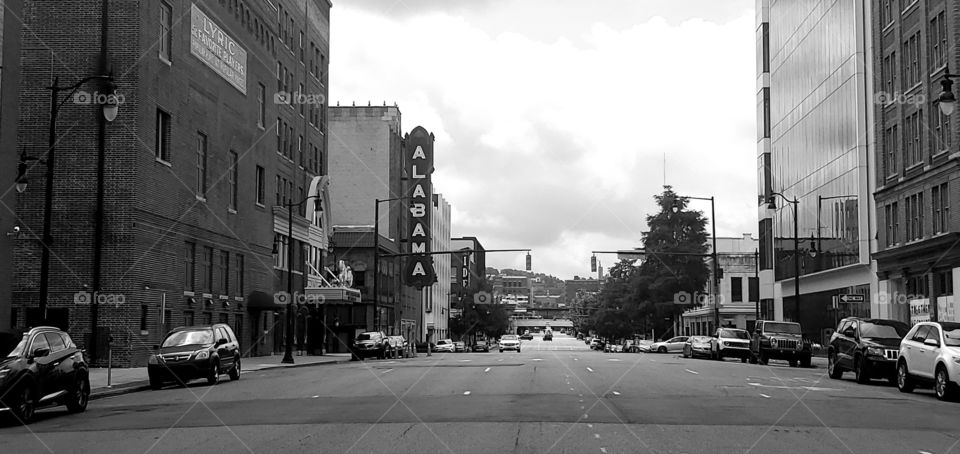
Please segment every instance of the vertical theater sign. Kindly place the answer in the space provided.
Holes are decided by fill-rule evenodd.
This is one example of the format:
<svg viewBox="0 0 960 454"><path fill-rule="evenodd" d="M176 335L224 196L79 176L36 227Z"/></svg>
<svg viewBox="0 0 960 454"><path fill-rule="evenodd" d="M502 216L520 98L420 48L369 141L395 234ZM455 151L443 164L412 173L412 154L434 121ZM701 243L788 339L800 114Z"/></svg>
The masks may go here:
<svg viewBox="0 0 960 454"><path fill-rule="evenodd" d="M419 289L434 284L436 278L431 255L431 215L433 203L431 176L433 169L433 152L434 136L422 127L418 126L404 138L404 151L406 155L406 172L409 182L407 195L409 203L410 219L409 227L410 259L405 269L406 284Z"/></svg>

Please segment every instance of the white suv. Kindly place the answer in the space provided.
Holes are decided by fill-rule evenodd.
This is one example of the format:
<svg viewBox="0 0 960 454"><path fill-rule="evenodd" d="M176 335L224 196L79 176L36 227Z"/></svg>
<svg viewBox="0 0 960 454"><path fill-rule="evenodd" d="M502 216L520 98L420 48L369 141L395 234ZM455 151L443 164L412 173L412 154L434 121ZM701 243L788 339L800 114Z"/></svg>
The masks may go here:
<svg viewBox="0 0 960 454"><path fill-rule="evenodd" d="M941 323L931 322L921 322L914 326L901 342L897 370L897 384L900 392L911 392L915 386L932 384L939 400L951 400L959 394L960 382L960 323L946 322Z"/></svg>

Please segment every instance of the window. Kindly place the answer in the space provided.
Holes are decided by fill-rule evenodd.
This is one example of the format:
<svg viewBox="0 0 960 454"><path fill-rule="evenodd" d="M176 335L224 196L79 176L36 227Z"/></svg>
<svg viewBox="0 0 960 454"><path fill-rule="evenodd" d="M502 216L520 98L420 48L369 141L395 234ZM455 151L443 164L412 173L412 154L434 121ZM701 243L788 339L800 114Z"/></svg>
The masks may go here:
<svg viewBox="0 0 960 454"><path fill-rule="evenodd" d="M935 104L930 111L937 117L936 122L933 126L933 141L931 151L933 153L950 150L952 147L951 123L949 115L945 115Z"/></svg>
<svg viewBox="0 0 960 454"><path fill-rule="evenodd" d="M205 134L198 132L197 137L196 151L197 155L197 172L196 189L198 197L205 197L207 189L207 161L208 157L207 142L207 138Z"/></svg>
<svg viewBox="0 0 960 454"><path fill-rule="evenodd" d="M140 331L147 331L148 319L148 305L140 305Z"/></svg>
<svg viewBox="0 0 960 454"><path fill-rule="evenodd" d="M930 23L929 32L930 54L930 68L934 70L938 69L946 65L947 43L947 33L945 16L945 12L940 12Z"/></svg>
<svg viewBox="0 0 960 454"><path fill-rule="evenodd" d="M300 31L299 34L299 59L301 63L304 63L305 59L304 52L304 35L302 31Z"/></svg>
<svg viewBox="0 0 960 454"><path fill-rule="evenodd" d="M906 240L909 241L920 239L923 237L923 193L922 192L911 195L905 198L906 222Z"/></svg>
<svg viewBox="0 0 960 454"><path fill-rule="evenodd" d="M901 13L905 12L906 10L915 4L918 0L899 0Z"/></svg>
<svg viewBox="0 0 960 454"><path fill-rule="evenodd" d="M762 104L760 113L761 117L757 120L762 126L762 134L761 138L770 138L771 130L771 108L770 89L767 87L763 87L761 94L762 97L761 102Z"/></svg>
<svg viewBox="0 0 960 454"><path fill-rule="evenodd" d="M276 252L274 255L274 267L281 270L286 269L287 265L288 248L287 243L287 237L279 234L275 234L274 243L276 247Z"/></svg>
<svg viewBox="0 0 960 454"><path fill-rule="evenodd" d="M731 298L732 302L743 302L743 285L741 277L731 277Z"/></svg>
<svg viewBox="0 0 960 454"><path fill-rule="evenodd" d="M256 195L256 204L263 206L265 199L265 169L261 166L257 165L256 168L256 186L257 190Z"/></svg>
<svg viewBox="0 0 960 454"><path fill-rule="evenodd" d="M258 102L258 118L257 123L260 128L264 128L265 126L266 105L265 98L265 88L263 84L259 83L258 84L257 100Z"/></svg>
<svg viewBox="0 0 960 454"><path fill-rule="evenodd" d="M194 311L185 311L183 312L184 318L184 326L194 326L195 324L194 315Z"/></svg>
<svg viewBox="0 0 960 454"><path fill-rule="evenodd" d="M170 162L170 115L166 112L157 108L156 121L155 154L156 159L166 162Z"/></svg>
<svg viewBox="0 0 960 454"><path fill-rule="evenodd" d="M172 10L170 5L165 1L159 1L160 9L160 27L158 43L159 53L160 58L167 62L171 62L171 47L172 41L171 37L172 21Z"/></svg>
<svg viewBox="0 0 960 454"><path fill-rule="evenodd" d="M890 247L896 245L898 237L898 205L896 201L884 207L886 231L885 240L885 246Z"/></svg>
<svg viewBox="0 0 960 454"><path fill-rule="evenodd" d="M229 324L229 314L227 313L223 312L219 313L219 319L218 323L225 324ZM229 340L229 336L225 334L227 333L226 332L221 330L222 334L224 338Z"/></svg>
<svg viewBox="0 0 960 454"><path fill-rule="evenodd" d="M283 128L282 121L278 116L276 125L277 147L277 153L283 155L283 145L282 130Z"/></svg>
<svg viewBox="0 0 960 454"><path fill-rule="evenodd" d="M953 295L953 275L952 270L945 270L936 272L937 292L938 296L944 296Z"/></svg>
<svg viewBox="0 0 960 454"><path fill-rule="evenodd" d="M219 294L224 295L228 295L230 290L229 282L230 278L229 268L230 260L230 256L228 251L220 251L219 258L217 265L217 289Z"/></svg>
<svg viewBox="0 0 960 454"><path fill-rule="evenodd" d="M933 210L933 234L943 233L949 231L949 191L948 184L946 183L931 188L931 194Z"/></svg>
<svg viewBox="0 0 960 454"><path fill-rule="evenodd" d="M211 247L204 246L202 252L200 260L200 273L201 281L200 286L202 291L210 292L212 289L213 267L212 269L213 259L213 248Z"/></svg>
<svg viewBox="0 0 960 454"><path fill-rule="evenodd" d="M903 135L905 159L904 166L909 167L921 163L923 159L921 146L922 144L921 138L923 127L921 120L922 111L919 110L911 115L908 115L905 119L905 127Z"/></svg>
<svg viewBox="0 0 960 454"><path fill-rule="evenodd" d="M230 197L229 208L235 211L238 207L238 193L239 157L237 153L231 150L229 153L230 161L230 168L228 172L228 180L230 191Z"/></svg>
<svg viewBox="0 0 960 454"><path fill-rule="evenodd" d="M920 35L918 31L903 43L904 60L902 70L904 74L903 80L905 84L902 90L906 91L910 89L921 81L919 61L920 57Z"/></svg>
<svg viewBox="0 0 960 454"><path fill-rule="evenodd" d="M897 55L896 51L893 51L883 59L881 70L883 74L882 75L884 89L887 95L886 98L888 102L892 102L894 95L896 91Z"/></svg>
<svg viewBox="0 0 960 454"><path fill-rule="evenodd" d="M299 166L303 169L304 163L303 141L303 137L302 135L298 136L297 147L297 149Z"/></svg>
<svg viewBox="0 0 960 454"><path fill-rule="evenodd" d="M240 254L235 254L235 262L236 262L234 270L235 274L234 280L235 294L237 296L244 296L244 279L245 269L244 256Z"/></svg>
<svg viewBox="0 0 960 454"><path fill-rule="evenodd" d="M301 117L305 117L305 112L306 102L302 101L304 95L304 90L303 85L301 82L298 87L297 97L302 100L298 102L299 106L299 113Z"/></svg>
<svg viewBox="0 0 960 454"><path fill-rule="evenodd" d="M897 157L899 156L897 144L898 144L898 129L897 125L893 125L885 130L883 138L884 162L885 175L887 177L896 175L898 170L897 161Z"/></svg>
<svg viewBox="0 0 960 454"><path fill-rule="evenodd" d="M202 313L203 323L205 325L212 325L213 321L212 312L204 312Z"/></svg>
<svg viewBox="0 0 960 454"><path fill-rule="evenodd" d="M882 0L881 15L881 25L886 26L892 23L894 19L893 5L892 4L894 0Z"/></svg>
<svg viewBox="0 0 960 454"><path fill-rule="evenodd" d="M190 291L195 290L195 274L196 252L196 244L192 242L185 242L184 267L184 289Z"/></svg>
<svg viewBox="0 0 960 454"><path fill-rule="evenodd" d="M275 205L281 205L283 202L282 195L283 187L281 178L278 174L275 178L275 199L276 197Z"/></svg>

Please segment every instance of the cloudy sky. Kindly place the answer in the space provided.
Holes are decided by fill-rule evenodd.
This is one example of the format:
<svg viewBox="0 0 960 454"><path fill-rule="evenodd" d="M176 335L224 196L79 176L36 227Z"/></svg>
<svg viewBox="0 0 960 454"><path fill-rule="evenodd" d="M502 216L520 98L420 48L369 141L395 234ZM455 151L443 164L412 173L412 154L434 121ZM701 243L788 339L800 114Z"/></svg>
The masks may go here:
<svg viewBox="0 0 960 454"><path fill-rule="evenodd" d="M455 236L477 236L487 248L533 248L534 270L565 278L588 275L590 251L638 247L647 214L654 209L653 195L660 192L665 181L682 195L717 197L717 236L736 236L757 231L756 192L754 0L339 0L332 9L331 103L398 103L406 132L421 124L437 136L435 186L453 206L452 230ZM523 268L523 254L489 254L488 266ZM709 202L693 202L695 207L709 213ZM614 263L614 257L600 257L604 266Z"/></svg>

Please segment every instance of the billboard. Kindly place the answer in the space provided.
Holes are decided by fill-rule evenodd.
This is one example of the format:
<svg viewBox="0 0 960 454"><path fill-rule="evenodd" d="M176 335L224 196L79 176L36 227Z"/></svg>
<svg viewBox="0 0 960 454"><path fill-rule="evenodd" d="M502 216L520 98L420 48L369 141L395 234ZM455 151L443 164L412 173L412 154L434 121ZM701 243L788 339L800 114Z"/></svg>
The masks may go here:
<svg viewBox="0 0 960 454"><path fill-rule="evenodd" d="M404 137L405 171L408 180L407 193L407 200L410 213L408 232L411 256L405 269L405 283L418 289L432 285L436 280L431 253L431 217L433 206L433 199L431 177L433 170L433 152L434 136L422 127L418 126Z"/></svg>
<svg viewBox="0 0 960 454"><path fill-rule="evenodd" d="M247 52L231 37L220 27L198 8L196 4L191 4L191 23L190 52L242 93L246 95Z"/></svg>

